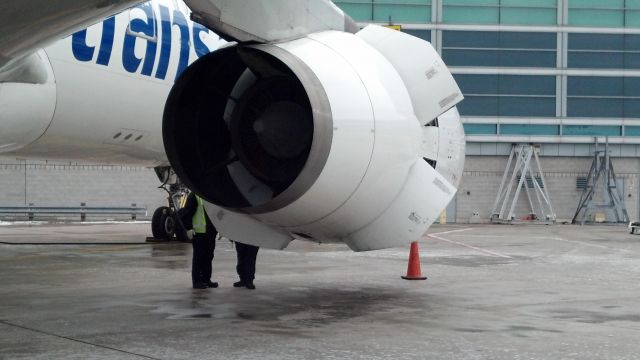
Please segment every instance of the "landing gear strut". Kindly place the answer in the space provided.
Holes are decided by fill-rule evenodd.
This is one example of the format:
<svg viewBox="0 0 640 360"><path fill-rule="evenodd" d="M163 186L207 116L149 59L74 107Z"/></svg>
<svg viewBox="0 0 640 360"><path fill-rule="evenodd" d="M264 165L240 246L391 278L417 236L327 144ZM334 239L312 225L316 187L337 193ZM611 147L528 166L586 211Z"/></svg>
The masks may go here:
<svg viewBox="0 0 640 360"><path fill-rule="evenodd" d="M152 233L154 238L160 240L171 240L175 239L186 242L189 241L185 230L181 220L177 215L178 210L183 206L189 191L180 181L171 168L167 166L153 168L162 183L159 187L168 193L168 206L163 206L156 209L152 217Z"/></svg>

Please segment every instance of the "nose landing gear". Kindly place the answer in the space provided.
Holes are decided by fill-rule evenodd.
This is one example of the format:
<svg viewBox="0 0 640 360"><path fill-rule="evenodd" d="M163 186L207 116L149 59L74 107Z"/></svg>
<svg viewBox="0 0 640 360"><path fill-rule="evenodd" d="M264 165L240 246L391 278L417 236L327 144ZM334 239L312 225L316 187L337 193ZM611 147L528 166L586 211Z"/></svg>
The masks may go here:
<svg viewBox="0 0 640 360"><path fill-rule="evenodd" d="M153 237L157 239L170 240L174 237L176 229L176 221L175 212L171 211L171 207L164 206L156 209L153 215L152 220L152 231Z"/></svg>
<svg viewBox="0 0 640 360"><path fill-rule="evenodd" d="M158 187L168 192L168 206L163 206L156 209L153 214L151 227L152 233L154 239L167 241L176 240L185 242L189 241L182 222L177 214L179 210L183 206L189 191L180 181L171 168L167 166L154 168L158 177L163 184Z"/></svg>

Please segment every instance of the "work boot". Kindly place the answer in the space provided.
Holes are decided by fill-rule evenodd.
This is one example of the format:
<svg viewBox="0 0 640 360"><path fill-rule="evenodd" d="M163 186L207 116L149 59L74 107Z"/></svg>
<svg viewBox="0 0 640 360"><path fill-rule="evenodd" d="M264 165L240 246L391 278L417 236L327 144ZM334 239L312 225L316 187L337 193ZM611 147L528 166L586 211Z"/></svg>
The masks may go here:
<svg viewBox="0 0 640 360"><path fill-rule="evenodd" d="M193 288L196 289L205 289L209 288L208 284L206 283L197 282L193 283Z"/></svg>
<svg viewBox="0 0 640 360"><path fill-rule="evenodd" d="M233 282L233 287L245 287L246 285L246 283L242 280L239 281L234 283Z"/></svg>
<svg viewBox="0 0 640 360"><path fill-rule="evenodd" d="M211 288L218 288L219 285L218 282L213 282L209 281L208 283L208 287Z"/></svg>
<svg viewBox="0 0 640 360"><path fill-rule="evenodd" d="M246 282L245 285L246 288L252 290L256 289L256 288L253 282L251 280L250 282Z"/></svg>

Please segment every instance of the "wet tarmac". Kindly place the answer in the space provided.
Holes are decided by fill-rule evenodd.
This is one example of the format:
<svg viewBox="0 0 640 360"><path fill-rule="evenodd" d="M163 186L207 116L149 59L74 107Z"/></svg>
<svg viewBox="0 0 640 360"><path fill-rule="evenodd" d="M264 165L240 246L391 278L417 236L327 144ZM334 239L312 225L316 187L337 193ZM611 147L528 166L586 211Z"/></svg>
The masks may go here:
<svg viewBox="0 0 640 360"><path fill-rule="evenodd" d="M196 290L190 289L190 244L175 243L145 244L149 224L95 224L77 225L0 226L0 359L453 359L640 359L640 235L628 235L624 226L437 226L420 242L423 271L430 279L423 281L404 281L399 278L406 270L408 251L402 248L355 254L343 246L296 243L283 251L261 249L258 258L257 290L235 289L235 253L229 241L218 241L214 263L215 280L221 282L218 289Z"/></svg>

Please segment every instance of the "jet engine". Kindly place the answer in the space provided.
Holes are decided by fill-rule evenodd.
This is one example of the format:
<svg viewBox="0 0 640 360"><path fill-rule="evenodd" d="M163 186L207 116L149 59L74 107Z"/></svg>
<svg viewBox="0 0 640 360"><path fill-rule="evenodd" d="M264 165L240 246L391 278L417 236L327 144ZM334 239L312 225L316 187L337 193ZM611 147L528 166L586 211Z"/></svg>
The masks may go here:
<svg viewBox="0 0 640 360"><path fill-rule="evenodd" d="M207 201L207 212L222 235L239 242L282 249L294 238L323 242L343 242L356 251L371 250L403 245L419 239L445 208L455 194L461 176L464 158L464 134L455 105L462 100L462 94L450 73L436 52L428 42L391 29L370 25L355 34L338 31L320 31L294 40L263 44L233 43L201 58L189 67L174 85L165 107L163 130L165 148L172 167L187 186Z"/></svg>

